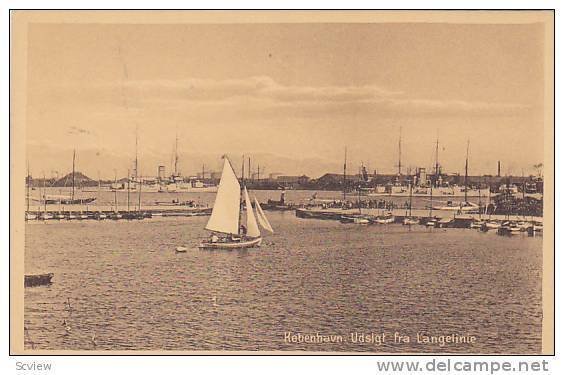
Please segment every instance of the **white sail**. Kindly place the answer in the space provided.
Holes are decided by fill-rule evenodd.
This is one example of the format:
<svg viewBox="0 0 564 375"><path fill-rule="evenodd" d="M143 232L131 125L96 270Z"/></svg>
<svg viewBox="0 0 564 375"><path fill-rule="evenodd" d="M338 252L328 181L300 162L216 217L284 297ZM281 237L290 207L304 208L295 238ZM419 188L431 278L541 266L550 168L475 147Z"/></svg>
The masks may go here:
<svg viewBox="0 0 564 375"><path fill-rule="evenodd" d="M274 233L273 229L270 224L259 203L256 197L254 199L258 222L264 229L272 233Z"/></svg>
<svg viewBox="0 0 564 375"><path fill-rule="evenodd" d="M247 236L257 238L255 237L260 237L260 233L254 213L252 207L251 203L246 187L244 189L244 193L246 208L246 213L247 219L246 223L247 227Z"/></svg>
<svg viewBox="0 0 564 375"><path fill-rule="evenodd" d="M240 187L239 182L227 157L225 157L224 165L216 197L211 216L205 228L210 231L232 234L239 234L240 192Z"/></svg>

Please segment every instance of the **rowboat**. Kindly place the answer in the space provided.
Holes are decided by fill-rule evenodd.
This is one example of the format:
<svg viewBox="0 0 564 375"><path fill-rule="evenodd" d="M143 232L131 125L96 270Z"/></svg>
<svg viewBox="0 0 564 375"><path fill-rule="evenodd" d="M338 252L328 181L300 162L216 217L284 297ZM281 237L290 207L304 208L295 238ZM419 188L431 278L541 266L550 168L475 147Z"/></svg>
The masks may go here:
<svg viewBox="0 0 564 375"><path fill-rule="evenodd" d="M27 287L31 287L51 284L51 280L55 274L51 273L48 273L44 274L24 275L24 286Z"/></svg>

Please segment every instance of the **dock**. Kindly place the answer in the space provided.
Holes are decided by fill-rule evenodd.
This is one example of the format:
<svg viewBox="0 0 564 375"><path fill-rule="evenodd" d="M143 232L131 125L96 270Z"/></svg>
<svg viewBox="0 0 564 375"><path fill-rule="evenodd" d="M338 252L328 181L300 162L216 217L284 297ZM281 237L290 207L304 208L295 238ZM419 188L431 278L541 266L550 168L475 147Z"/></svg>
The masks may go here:
<svg viewBox="0 0 564 375"><path fill-rule="evenodd" d="M534 223L543 223L543 217L512 215L493 215L473 213L458 213L454 211L433 210L429 215L429 209L412 209L410 214L406 214L405 208L388 210L372 208L364 208L361 212L356 208L352 209L332 208L300 208L296 210L296 217L307 219L334 220L340 220L344 217L352 217L359 216L376 218L390 212L394 217L394 223L402 223L406 217L411 217L419 219L420 223L424 224L432 219L436 220L439 225L443 223L448 227L465 228L470 228L471 223L477 220L514 221L520 221Z"/></svg>
<svg viewBox="0 0 564 375"><path fill-rule="evenodd" d="M130 204L129 208L125 205L120 205L116 207L112 205L102 206L76 205L48 205L44 206L33 206L25 213L26 221L43 220L101 220L105 219L120 220L138 220L156 217L181 217L204 216L210 215L212 208L205 206L197 206L195 207L183 205L174 206L152 205L145 205L139 208Z"/></svg>

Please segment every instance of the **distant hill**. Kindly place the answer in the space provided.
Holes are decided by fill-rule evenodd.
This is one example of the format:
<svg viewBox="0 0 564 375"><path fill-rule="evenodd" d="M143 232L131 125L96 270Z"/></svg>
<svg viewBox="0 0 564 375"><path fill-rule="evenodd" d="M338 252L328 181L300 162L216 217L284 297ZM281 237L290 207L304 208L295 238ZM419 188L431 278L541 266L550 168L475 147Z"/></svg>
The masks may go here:
<svg viewBox="0 0 564 375"><path fill-rule="evenodd" d="M45 185L48 187L68 187L72 186L72 179L73 175L74 174L70 173L59 179L49 178L45 179ZM93 180L84 174L80 172L75 172L74 176L75 180L75 187L94 186L98 186L98 181ZM31 178L31 186L36 187L43 187L44 182L43 178Z"/></svg>
<svg viewBox="0 0 564 375"><path fill-rule="evenodd" d="M97 181L93 180L84 174L78 171L74 173L74 183L76 187L83 186L93 186L97 185ZM58 180L56 180L53 186L72 186L73 174L69 173Z"/></svg>

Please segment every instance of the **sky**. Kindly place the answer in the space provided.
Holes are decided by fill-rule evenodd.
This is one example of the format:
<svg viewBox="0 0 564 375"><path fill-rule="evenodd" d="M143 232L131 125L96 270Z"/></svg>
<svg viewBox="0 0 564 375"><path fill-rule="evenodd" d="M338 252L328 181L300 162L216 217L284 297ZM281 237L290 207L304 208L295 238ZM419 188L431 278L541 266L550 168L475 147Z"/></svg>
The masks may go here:
<svg viewBox="0 0 564 375"><path fill-rule="evenodd" d="M244 154L251 157L253 170L260 166L262 176L272 173L317 177L326 172L341 172L346 146L349 170L355 170L362 164L379 173L391 173L397 170L400 127L402 136L402 164L406 168L434 166L435 142L439 139L439 161L446 173L462 172L469 140L469 174L496 174L499 159L504 174L534 173L533 165L543 161L544 28L542 24L345 23L277 24L33 24L28 28L27 107L27 157L32 175L62 175L71 172L73 148L77 150L77 169L91 177L111 178L125 175L135 159L135 140L137 132L141 175L156 175L158 164L170 171L176 133L178 137L179 169L184 175L221 168L221 155L228 154L237 170Z"/></svg>

